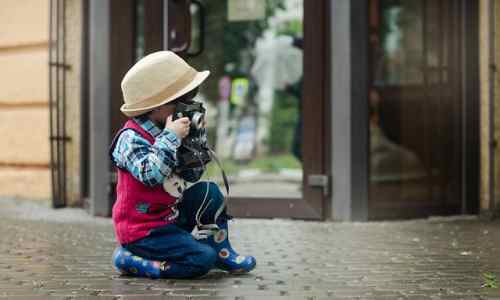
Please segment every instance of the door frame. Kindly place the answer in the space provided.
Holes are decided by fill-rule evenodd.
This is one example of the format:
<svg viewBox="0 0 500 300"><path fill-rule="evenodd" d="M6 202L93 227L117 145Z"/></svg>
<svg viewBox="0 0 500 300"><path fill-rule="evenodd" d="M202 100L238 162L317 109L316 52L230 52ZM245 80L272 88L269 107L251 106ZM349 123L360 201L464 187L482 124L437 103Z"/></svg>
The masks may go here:
<svg viewBox="0 0 500 300"><path fill-rule="evenodd" d="M332 219L338 221L364 221L368 220L368 112L367 98L368 92L368 5L368 1L364 0L336 1L332 0L330 5L331 23L330 21L331 35L330 91L331 103L331 125L332 151L331 169L334 173L332 179L332 204L331 211Z"/></svg>
<svg viewBox="0 0 500 300"><path fill-rule="evenodd" d="M120 87L121 80L129 68L135 63L135 25L136 19L135 10L136 0L90 0L88 6L88 19L85 23L88 31L88 42L84 43L86 59L88 66L85 76L88 76L88 86L81 86L89 91L84 93L89 95L88 108L88 134L84 136L81 144L83 156L89 159L81 162L88 165L88 171L85 175L88 183L88 198L85 202L86 207L92 215L101 216L110 216L115 199L115 192L116 174L109 158L108 150L112 137L126 119L121 113L119 109L122 103L122 95ZM145 22L146 31L150 22Z"/></svg>
<svg viewBox="0 0 500 300"><path fill-rule="evenodd" d="M302 105L303 130L302 145L302 156L303 172L302 187L302 198L241 197L229 197L229 212L237 217L289 218L319 220L324 220L331 217L330 213L331 209L329 196L331 172L331 121L329 91L329 85L330 69L328 68L330 60L329 37L330 12L329 7L330 1L304 1L303 7L304 11L303 23L304 29L304 53L303 57L304 73ZM328 183L325 191L321 188L311 186L308 181L309 176L314 174L326 175Z"/></svg>
<svg viewBox="0 0 500 300"><path fill-rule="evenodd" d="M330 197L322 188L313 187L308 184L308 176L313 174L326 175L327 181L326 190L330 189L331 167L331 141L329 87L329 63L330 59L329 42L329 1L314 2L310 1L304 1L304 53L303 57L304 71L303 95L302 100L303 126L303 194L301 198L246 197L237 197L229 196L228 203L229 214L239 217L268 218L295 218L300 219L323 220L330 217ZM172 22L164 19L163 48L168 48L168 43L164 39L170 35L164 31L170 32L168 28L172 26ZM164 16L173 16L168 10L173 6L169 5L168 8L158 9L157 12L162 11ZM154 28L161 28L158 23Z"/></svg>
<svg viewBox="0 0 500 300"><path fill-rule="evenodd" d="M479 0L470 1L466 0L462 0L464 4L464 25L463 23L465 56L463 80L465 101L464 109L467 114L463 140L464 146L464 157L466 161L463 164L464 172L464 188L462 198L462 214L477 214L480 210L480 190L481 180L480 163L481 165L480 156L480 97L479 42Z"/></svg>

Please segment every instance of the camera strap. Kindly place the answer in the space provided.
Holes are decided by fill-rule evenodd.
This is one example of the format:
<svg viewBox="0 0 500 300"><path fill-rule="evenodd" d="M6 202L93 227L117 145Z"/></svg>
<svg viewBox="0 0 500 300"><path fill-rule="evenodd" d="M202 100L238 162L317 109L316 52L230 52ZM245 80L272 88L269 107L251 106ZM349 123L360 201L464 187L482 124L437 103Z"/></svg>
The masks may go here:
<svg viewBox="0 0 500 300"><path fill-rule="evenodd" d="M201 218L210 204L212 200L210 199L207 203L207 198L209 191L209 185L207 181L206 192L202 203L196 213L195 218L197 224L191 233L195 239L199 240L204 239L214 234L218 231L217 220L218 218L224 210L227 204L227 197L224 197L224 200L220 207L217 210L214 216L213 224L201 224ZM226 175L221 163L212 149L208 148L208 153L211 158L216 162L219 168L220 168L227 194L229 194L229 183Z"/></svg>
<svg viewBox="0 0 500 300"><path fill-rule="evenodd" d="M217 157L215 153L212 149L208 149L208 152L210 156L217 164L221 171L222 176L227 193L229 196L229 183L226 175L221 163Z"/></svg>
<svg viewBox="0 0 500 300"><path fill-rule="evenodd" d="M212 159L216 162L218 166L221 171L222 176L224 184L226 189L227 195L229 195L229 182L224 170L220 161L213 150L207 147L207 152L211 159ZM190 151L195 153L198 152L197 150L190 147L186 145L183 145L184 147ZM204 163L198 156L198 158L200 161L201 165L204 165Z"/></svg>

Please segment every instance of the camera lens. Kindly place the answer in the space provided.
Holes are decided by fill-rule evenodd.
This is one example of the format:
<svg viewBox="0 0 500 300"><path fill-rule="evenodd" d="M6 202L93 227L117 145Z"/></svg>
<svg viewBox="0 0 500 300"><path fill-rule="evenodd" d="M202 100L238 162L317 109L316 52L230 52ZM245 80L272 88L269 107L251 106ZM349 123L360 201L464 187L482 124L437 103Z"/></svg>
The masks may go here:
<svg viewBox="0 0 500 300"><path fill-rule="evenodd" d="M191 125L196 129L200 129L203 127L204 115L203 113L195 112L192 117L191 121Z"/></svg>

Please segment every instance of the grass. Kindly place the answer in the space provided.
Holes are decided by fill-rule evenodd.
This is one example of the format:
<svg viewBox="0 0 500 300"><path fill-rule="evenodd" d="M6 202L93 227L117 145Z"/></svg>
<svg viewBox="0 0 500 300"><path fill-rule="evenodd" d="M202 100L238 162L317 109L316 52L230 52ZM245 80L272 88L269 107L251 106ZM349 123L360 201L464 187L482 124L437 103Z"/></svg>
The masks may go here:
<svg viewBox="0 0 500 300"><path fill-rule="evenodd" d="M268 173L277 173L283 169L302 169L301 163L291 154L281 154L279 155L272 155L259 157L247 163L240 163L230 159L228 159L221 161L223 167L227 175L233 175L238 173L239 171L247 169L253 169ZM211 178L220 174L220 170L215 162L211 162L207 167L207 171L205 173L205 177Z"/></svg>
<svg viewBox="0 0 500 300"><path fill-rule="evenodd" d="M494 289L498 288L497 282L496 279L496 275L492 273L488 272L482 274L484 282L482 286L484 288L494 288Z"/></svg>
<svg viewBox="0 0 500 300"><path fill-rule="evenodd" d="M302 167L300 162L293 156L289 154L284 154L280 155L277 155L264 157L253 160L245 167L251 169L257 169L265 172L269 172L276 173L283 169L301 169Z"/></svg>

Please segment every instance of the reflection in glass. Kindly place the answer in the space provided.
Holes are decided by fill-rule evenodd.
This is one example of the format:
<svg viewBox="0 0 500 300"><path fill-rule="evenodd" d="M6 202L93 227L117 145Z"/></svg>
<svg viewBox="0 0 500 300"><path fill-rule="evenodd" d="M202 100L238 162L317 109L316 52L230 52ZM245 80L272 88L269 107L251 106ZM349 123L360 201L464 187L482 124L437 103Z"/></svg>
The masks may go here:
<svg viewBox="0 0 500 300"><path fill-rule="evenodd" d="M370 27L371 89L367 100L370 108L370 203L378 217L387 218L413 214L449 212L460 207L460 180L461 160L460 146L461 127L458 122L461 113L460 62L459 48L450 45L459 45L460 32L456 25L459 2L448 0L422 0L416 1L394 0L372 0L370 10ZM394 212L394 208L399 208L400 212Z"/></svg>
<svg viewBox="0 0 500 300"><path fill-rule="evenodd" d="M427 176L426 171L422 162L416 152L390 139L381 127L380 112L380 107L383 101L378 90L374 88L370 92L369 96L370 106L370 179L372 192L376 198L381 198L385 197L402 199L407 201L424 199L429 196L427 187L422 182Z"/></svg>
<svg viewBox="0 0 500 300"><path fill-rule="evenodd" d="M189 48L187 52L189 54L197 53L203 50L200 37L201 34L200 29L201 22L203 22L202 18L202 14L201 7L194 3L191 3L190 7L191 21L191 37L190 44Z"/></svg>
<svg viewBox="0 0 500 300"><path fill-rule="evenodd" d="M135 5L136 3L135 15L136 13L135 23L136 21L135 47L135 60L137 61L143 57L144 57L145 53L144 30L144 0L136 0Z"/></svg>
<svg viewBox="0 0 500 300"><path fill-rule="evenodd" d="M375 85L416 84L421 84L423 80L422 66L424 57L423 56L422 13L422 1L381 1L381 22L379 32L379 37L380 41L377 46L378 58L378 65L375 69L374 80Z"/></svg>
<svg viewBox="0 0 500 300"><path fill-rule="evenodd" d="M207 14L205 33L206 39L206 46L202 54L189 60L198 70L210 69L211 75L201 88L199 100L203 101L208 108L207 123L211 142L227 173L231 184L231 196L260 197L300 197L302 183L301 146L301 118L300 105L302 93L302 19L303 9L301 0L281 0L279 1L259 1L254 4L265 6L265 17L255 13L255 19L249 20L228 16L227 1L203 1ZM211 163L205 174L205 178L221 182L221 177L216 164ZM255 11L262 11L258 6Z"/></svg>
<svg viewBox="0 0 500 300"><path fill-rule="evenodd" d="M422 98L424 89L420 88L414 88L413 92L405 93L404 88L420 86L425 85L424 64L425 60L424 51L424 40L423 1L380 0L378 11L370 12L376 14L378 23L373 24L372 34L370 38L372 55L372 87L369 93L370 123L370 201L380 207L385 203L399 202L407 204L424 200L431 199L427 182L428 178L428 173L421 156L422 152L417 151L423 143L414 148L422 132L414 132L412 127L419 121L412 118L405 119L407 109L412 107L416 100ZM391 213L384 212L387 218Z"/></svg>

